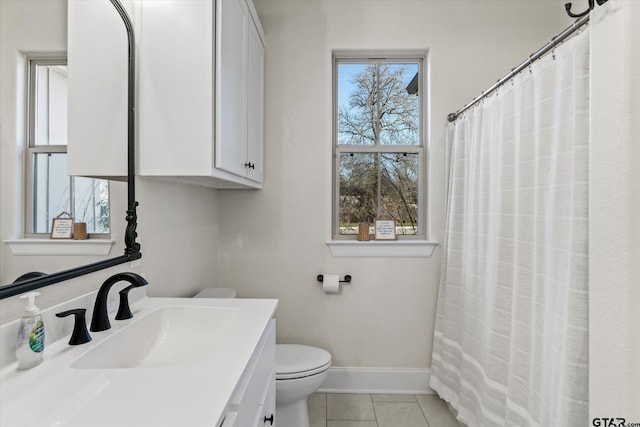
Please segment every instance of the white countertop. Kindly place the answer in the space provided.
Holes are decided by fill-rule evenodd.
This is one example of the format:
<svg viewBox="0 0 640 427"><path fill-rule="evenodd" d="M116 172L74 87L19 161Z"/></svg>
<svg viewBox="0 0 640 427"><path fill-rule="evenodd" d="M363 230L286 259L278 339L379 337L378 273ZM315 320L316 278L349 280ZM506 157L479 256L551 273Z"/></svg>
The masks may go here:
<svg viewBox="0 0 640 427"><path fill-rule="evenodd" d="M257 299L216 299L150 298L146 297L132 304L133 319L122 321L111 320L112 329L101 332L91 332L93 340L89 343L78 346L67 345L68 337L57 341L45 348L45 361L40 365L27 371L19 371L15 362L0 369L0 427L217 427L224 416L230 398L261 336L277 307L277 300ZM70 368L74 361L109 337L159 308L172 306L226 307L239 309L239 314L234 322L233 331L219 348L194 362L177 366L146 367L131 369L80 369ZM216 325L199 325L203 333Z"/></svg>

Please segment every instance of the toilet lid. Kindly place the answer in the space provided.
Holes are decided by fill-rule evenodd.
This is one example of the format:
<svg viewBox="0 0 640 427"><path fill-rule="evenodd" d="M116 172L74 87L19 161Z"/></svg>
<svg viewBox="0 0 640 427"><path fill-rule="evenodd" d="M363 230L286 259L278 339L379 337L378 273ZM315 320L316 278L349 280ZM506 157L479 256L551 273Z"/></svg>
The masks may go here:
<svg viewBox="0 0 640 427"><path fill-rule="evenodd" d="M330 367L331 361L331 354L325 350L315 347L303 345L279 344L276 347L276 379L290 379L299 378L316 374L325 371Z"/></svg>

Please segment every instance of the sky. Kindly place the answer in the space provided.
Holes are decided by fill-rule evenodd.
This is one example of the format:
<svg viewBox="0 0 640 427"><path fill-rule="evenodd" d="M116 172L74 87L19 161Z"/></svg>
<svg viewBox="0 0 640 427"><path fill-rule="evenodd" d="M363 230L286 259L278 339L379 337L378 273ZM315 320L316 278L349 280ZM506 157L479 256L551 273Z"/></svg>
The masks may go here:
<svg viewBox="0 0 640 427"><path fill-rule="evenodd" d="M339 63L338 66L338 82L337 86L338 98L338 103L339 107L348 107L349 96L354 89L354 86L351 82L354 76L363 70L369 64ZM405 71L403 75L403 80L407 86L418 70L418 63L407 63L403 64L393 65L396 67L405 66Z"/></svg>

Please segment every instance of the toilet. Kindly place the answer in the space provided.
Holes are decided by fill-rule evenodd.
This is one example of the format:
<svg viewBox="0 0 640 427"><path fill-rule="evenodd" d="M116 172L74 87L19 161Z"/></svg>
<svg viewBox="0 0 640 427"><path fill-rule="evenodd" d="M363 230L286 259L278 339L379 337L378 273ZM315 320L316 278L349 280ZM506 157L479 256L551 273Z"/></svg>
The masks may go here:
<svg viewBox="0 0 640 427"><path fill-rule="evenodd" d="M308 397L320 387L326 378L331 364L331 354L323 349L311 346L294 344L276 344L276 414L278 427L309 427L309 418L307 404ZM194 298L234 298L236 294L233 288L207 288L197 294Z"/></svg>
<svg viewBox="0 0 640 427"><path fill-rule="evenodd" d="M309 420L307 404L308 397L320 387L328 375L328 370L331 365L331 356L329 352L320 348L305 345L287 344L276 344L276 410L278 427L309 427Z"/></svg>

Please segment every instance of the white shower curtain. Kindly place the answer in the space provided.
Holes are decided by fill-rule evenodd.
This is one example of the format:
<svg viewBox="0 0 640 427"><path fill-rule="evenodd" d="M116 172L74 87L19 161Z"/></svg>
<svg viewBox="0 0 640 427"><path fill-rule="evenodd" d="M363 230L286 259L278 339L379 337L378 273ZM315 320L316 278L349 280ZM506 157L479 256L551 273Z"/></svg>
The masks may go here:
<svg viewBox="0 0 640 427"><path fill-rule="evenodd" d="M447 216L442 269L435 330L430 385L458 411L459 419L470 426L523 426L564 427L588 425L588 221L589 38L586 30L560 46L517 76L484 102L449 126L450 164Z"/></svg>

